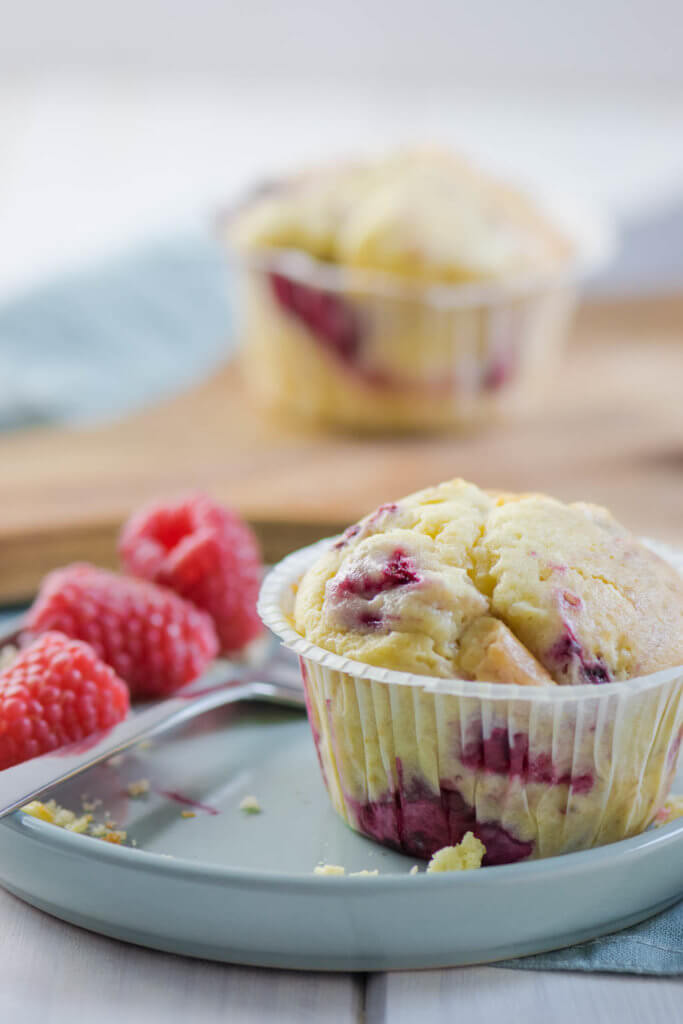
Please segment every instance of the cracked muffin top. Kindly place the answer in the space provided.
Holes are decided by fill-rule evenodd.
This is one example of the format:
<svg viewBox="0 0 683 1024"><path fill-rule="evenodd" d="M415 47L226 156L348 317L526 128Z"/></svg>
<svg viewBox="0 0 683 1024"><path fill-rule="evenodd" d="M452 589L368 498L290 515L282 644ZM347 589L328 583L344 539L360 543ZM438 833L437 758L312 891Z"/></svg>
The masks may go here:
<svg viewBox="0 0 683 1024"><path fill-rule="evenodd" d="M295 627L306 639L332 652L374 666L429 675L532 685L597 684L627 679L683 664L683 576L638 541L603 508L582 503L566 504L545 495L490 493L457 478L381 507L347 530L302 577L295 602Z"/></svg>
<svg viewBox="0 0 683 1024"><path fill-rule="evenodd" d="M400 152L378 160L345 164L306 173L267 189L248 202L229 222L228 231L232 242L250 249L271 247L302 250L318 260L389 273L424 282L454 283L493 280L553 269L569 260L573 246L524 194L488 177L454 154L427 148Z"/></svg>

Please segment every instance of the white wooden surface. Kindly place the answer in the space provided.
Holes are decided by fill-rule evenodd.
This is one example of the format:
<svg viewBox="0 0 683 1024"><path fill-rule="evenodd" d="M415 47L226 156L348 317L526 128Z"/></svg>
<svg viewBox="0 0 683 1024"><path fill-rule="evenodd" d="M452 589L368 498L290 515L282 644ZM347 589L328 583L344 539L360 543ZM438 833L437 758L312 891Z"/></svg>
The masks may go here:
<svg viewBox="0 0 683 1024"><path fill-rule="evenodd" d="M500 1021L528 1024L670 1024L681 1019L683 980L578 973L522 971L484 967L371 975L307 974L236 967L177 957L130 946L80 930L41 913L0 890L0 1021L21 1024L72 1024L79 1011L101 1024L222 1024L226 1021L253 1024L274 1020L281 1024L415 1024L487 1024Z"/></svg>
<svg viewBox="0 0 683 1024"><path fill-rule="evenodd" d="M259 1024L270 1019L282 1024L315 1024L326 1019L337 1024L356 1024L361 1018L363 987L362 976L300 974L220 965L146 950L97 936L49 917L0 890L0 1021L21 1024L74 1024L79 1010L98 1024L158 1024L224 1024L229 1021Z"/></svg>
<svg viewBox="0 0 683 1024"><path fill-rule="evenodd" d="M582 1024L661 1024L681 1019L681 1001L683 997L683 979L668 980L627 976L550 972L522 971L490 967L475 967L470 969L378 975L369 979L366 994L366 1021L371 1022L389 1021L393 1024L458 1024L462 1021L468 1024Z"/></svg>

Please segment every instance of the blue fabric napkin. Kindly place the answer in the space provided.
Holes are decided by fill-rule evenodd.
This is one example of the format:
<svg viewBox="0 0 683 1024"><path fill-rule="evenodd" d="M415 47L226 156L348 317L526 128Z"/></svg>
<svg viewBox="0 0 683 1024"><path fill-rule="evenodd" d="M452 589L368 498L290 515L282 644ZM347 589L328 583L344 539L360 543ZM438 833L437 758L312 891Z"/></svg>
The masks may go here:
<svg viewBox="0 0 683 1024"><path fill-rule="evenodd" d="M180 389L210 373L230 353L229 310L223 260L219 247L208 236L197 234L162 241L100 267L45 286L0 308L0 429L49 420L77 423L119 414ZM563 950L500 963L501 967L622 972L657 975L683 974L683 902L636 927Z"/></svg>
<svg viewBox="0 0 683 1024"><path fill-rule="evenodd" d="M0 429L51 421L77 423L112 417L176 392L201 379L229 355L230 343L227 275L221 250L208 234L196 233L154 243L95 268L51 282L0 307Z"/></svg>
<svg viewBox="0 0 683 1024"><path fill-rule="evenodd" d="M553 970L571 970L631 973L650 975L675 975L683 973L683 901L673 907L638 925L616 933L561 950L498 963L497 966L525 969Z"/></svg>

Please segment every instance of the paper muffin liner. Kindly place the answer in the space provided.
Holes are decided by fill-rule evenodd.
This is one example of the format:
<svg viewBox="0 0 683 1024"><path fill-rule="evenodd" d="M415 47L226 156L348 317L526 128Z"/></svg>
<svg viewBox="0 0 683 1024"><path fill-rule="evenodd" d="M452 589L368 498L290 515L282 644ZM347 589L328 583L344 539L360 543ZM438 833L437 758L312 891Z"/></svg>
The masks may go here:
<svg viewBox="0 0 683 1024"><path fill-rule="evenodd" d="M518 281L425 285L380 273L320 263L302 252L275 250L233 253L233 273L246 379L251 392L262 404L313 422L356 430L420 430L472 425L493 418L523 402L528 402L553 365L565 339L576 296L576 279L588 268L603 262L610 246L595 224L577 229L577 218L566 217L568 234L576 239L576 257L570 265Z"/></svg>
<svg viewBox="0 0 683 1024"><path fill-rule="evenodd" d="M429 858L438 848L458 842L469 829L487 846L484 864L499 864L586 849L632 836L647 828L665 800L673 780L683 729L683 666L625 682L588 686L529 687L442 679L371 667L336 655L308 642L294 630L291 620L296 584L329 540L290 555L266 577L258 606L263 620L300 658L309 719L325 784L336 812L356 831L414 857Z"/></svg>

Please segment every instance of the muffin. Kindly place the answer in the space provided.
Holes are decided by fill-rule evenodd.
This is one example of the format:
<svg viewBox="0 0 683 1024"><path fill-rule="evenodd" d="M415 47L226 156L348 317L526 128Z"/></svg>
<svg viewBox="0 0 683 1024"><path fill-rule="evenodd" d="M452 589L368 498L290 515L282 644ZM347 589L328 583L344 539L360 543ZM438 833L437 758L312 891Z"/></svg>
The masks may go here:
<svg viewBox="0 0 683 1024"><path fill-rule="evenodd" d="M467 282L498 281L526 274L545 273L565 264L572 254L572 243L546 218L524 194L490 178L459 157L444 151L424 149L398 153L374 162L357 163L313 171L261 192L253 201L247 203L230 227L235 243L251 248L277 248L303 251L318 261L397 275L411 282L461 284Z"/></svg>
<svg viewBox="0 0 683 1024"><path fill-rule="evenodd" d="M472 424L507 407L552 358L563 335L572 298L571 282L584 255L576 238L572 238L525 195L486 176L453 154L419 149L371 161L318 170L263 189L224 221L224 235L236 260L247 380L254 394L268 406L320 423L360 430L410 430Z"/></svg>
<svg viewBox="0 0 683 1024"><path fill-rule="evenodd" d="M354 829L412 855L426 858L470 832L486 846L485 864L498 864L588 848L639 833L652 822L670 789L683 727L683 577L599 507L562 503L544 495L489 493L458 479L380 507L337 539L287 560L265 587L261 606L266 620L301 656L310 720L323 774L335 808Z"/></svg>

